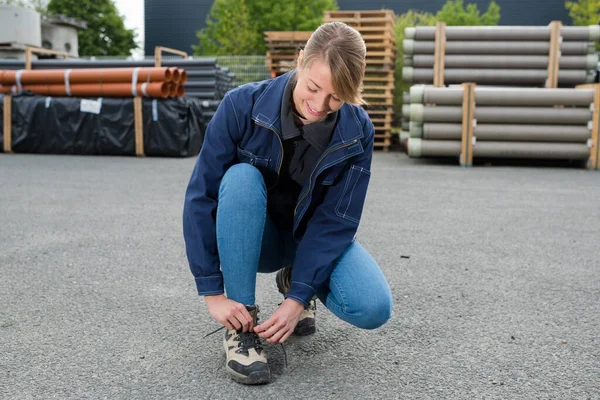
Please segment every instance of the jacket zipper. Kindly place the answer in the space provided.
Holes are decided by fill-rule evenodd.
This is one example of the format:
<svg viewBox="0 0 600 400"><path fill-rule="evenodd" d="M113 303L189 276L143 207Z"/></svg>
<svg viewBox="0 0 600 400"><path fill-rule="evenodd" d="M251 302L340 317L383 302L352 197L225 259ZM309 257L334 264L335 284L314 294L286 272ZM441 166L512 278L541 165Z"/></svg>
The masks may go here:
<svg viewBox="0 0 600 400"><path fill-rule="evenodd" d="M283 145L281 139L275 130L259 123L257 122L259 121L254 120L255 123L260 126L273 132L274 134L277 138L280 145L281 151L281 155L280 160L277 171L277 179L275 183L269 188L266 190L270 190L276 186L279 180L281 168L284 156L284 150Z"/></svg>
<svg viewBox="0 0 600 400"><path fill-rule="evenodd" d="M309 185L307 189L297 203L294 213L294 217L296 216L297 212L299 206L305 198L310 192L312 183L312 178L315 172L318 168L320 164L327 156L333 152L352 145L358 142L355 140L351 142L337 147L330 150L322 156L318 163L316 165L314 169L313 169L309 178Z"/></svg>

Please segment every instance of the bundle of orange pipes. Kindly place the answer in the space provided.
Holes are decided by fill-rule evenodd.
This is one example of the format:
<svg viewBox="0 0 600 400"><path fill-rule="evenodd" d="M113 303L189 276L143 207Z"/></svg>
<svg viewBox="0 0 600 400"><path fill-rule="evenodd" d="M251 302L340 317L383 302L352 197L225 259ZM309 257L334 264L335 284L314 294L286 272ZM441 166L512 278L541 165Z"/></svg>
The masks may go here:
<svg viewBox="0 0 600 400"><path fill-rule="evenodd" d="M187 80L187 73L184 69L162 67L164 68L120 68L86 69L42 70L0 70L0 94L18 94L24 91L29 91L41 95L51 96L102 97L135 97L140 96L160 98L184 96L184 84Z"/></svg>

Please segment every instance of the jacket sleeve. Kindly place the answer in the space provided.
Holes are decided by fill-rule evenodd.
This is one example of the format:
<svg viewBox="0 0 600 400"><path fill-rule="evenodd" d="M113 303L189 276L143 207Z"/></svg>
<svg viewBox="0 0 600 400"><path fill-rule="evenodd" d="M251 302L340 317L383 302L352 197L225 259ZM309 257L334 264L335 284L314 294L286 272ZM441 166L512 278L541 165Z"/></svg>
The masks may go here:
<svg viewBox="0 0 600 400"><path fill-rule="evenodd" d="M231 94L227 93L224 97L206 129L204 142L194 168L186 191L183 212L183 232L189 266L194 277L199 295L211 295L224 293L223 277L221 272L216 237L216 211L221 180L228 168L235 162L240 134L239 118Z"/></svg>
<svg viewBox="0 0 600 400"><path fill-rule="evenodd" d="M312 217L307 224L306 230L298 246L292 272L292 282L286 298L291 298L307 306L311 298L326 287L336 259L340 257L354 239L363 209L369 182L373 149L374 132L373 129L367 137L365 148L363 153L351 162L350 166L343 177L335 184L329 188L322 203L317 206Z"/></svg>

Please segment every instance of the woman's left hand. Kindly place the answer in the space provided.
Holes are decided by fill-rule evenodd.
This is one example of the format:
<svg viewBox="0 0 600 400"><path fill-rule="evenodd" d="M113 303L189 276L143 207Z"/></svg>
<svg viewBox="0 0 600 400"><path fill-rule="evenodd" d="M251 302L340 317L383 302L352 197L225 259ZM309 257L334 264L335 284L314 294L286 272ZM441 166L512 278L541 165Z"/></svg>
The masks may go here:
<svg viewBox="0 0 600 400"><path fill-rule="evenodd" d="M304 305L292 299L286 299L270 317L269 319L254 327L254 331L260 337L267 340L270 343L283 343L293 332L304 309Z"/></svg>

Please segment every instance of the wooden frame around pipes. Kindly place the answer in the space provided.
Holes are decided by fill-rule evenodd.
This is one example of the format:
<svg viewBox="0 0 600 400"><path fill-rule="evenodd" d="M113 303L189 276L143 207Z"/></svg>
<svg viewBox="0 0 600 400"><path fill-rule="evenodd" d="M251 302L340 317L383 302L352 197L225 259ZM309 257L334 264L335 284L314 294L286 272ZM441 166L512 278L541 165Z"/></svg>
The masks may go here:
<svg viewBox="0 0 600 400"><path fill-rule="evenodd" d="M435 39L434 60L434 87L444 87L445 58L446 48L446 22L438 22L436 25Z"/></svg>
<svg viewBox="0 0 600 400"><path fill-rule="evenodd" d="M3 98L3 149L4 153L12 153L12 96L6 94Z"/></svg>
<svg viewBox="0 0 600 400"><path fill-rule="evenodd" d="M554 21L549 24L551 34L550 35L549 51L548 74L545 87L548 88L557 88L558 86L560 66L562 35L561 33L562 29L562 21Z"/></svg>
<svg viewBox="0 0 600 400"><path fill-rule="evenodd" d="M600 170L600 84L585 84L576 86L577 89L594 89L594 98L592 105L593 109L592 116L592 128L589 146L590 150L590 156L587 164L587 168L593 170Z"/></svg>
<svg viewBox="0 0 600 400"><path fill-rule="evenodd" d="M461 85L463 89L463 97L462 108L463 112L462 117L462 135L461 144L460 165L463 167L472 167L473 162L474 133L475 121L475 91L476 83L463 83Z"/></svg>

